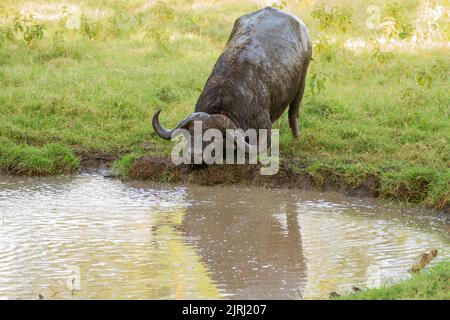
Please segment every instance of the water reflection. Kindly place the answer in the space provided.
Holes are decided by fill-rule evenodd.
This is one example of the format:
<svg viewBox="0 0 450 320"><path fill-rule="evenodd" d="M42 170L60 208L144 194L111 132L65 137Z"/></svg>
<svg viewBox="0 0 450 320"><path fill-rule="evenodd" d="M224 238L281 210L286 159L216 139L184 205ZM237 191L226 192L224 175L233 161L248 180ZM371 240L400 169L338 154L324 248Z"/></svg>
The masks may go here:
<svg viewBox="0 0 450 320"><path fill-rule="evenodd" d="M231 297L247 299L277 299L284 298L299 299L299 293L305 285L307 269L303 253L302 242L295 203L290 202L283 194L276 192L259 191L240 189L218 188L209 189L201 188L193 188L188 190L188 198L197 200L199 204L187 208L183 221L183 233L188 236L196 247L202 259L210 268L213 278L223 292L229 293Z"/></svg>
<svg viewBox="0 0 450 320"><path fill-rule="evenodd" d="M187 199L195 199L196 204L186 209L183 224L184 234L190 237L197 248L202 260L207 264L218 287L231 298L246 299L273 299L326 298L331 291L349 292L353 286L365 287L378 286L382 283L409 276L406 271L416 259L419 254L432 248L439 248L442 257L449 255L448 239L431 227L428 221L418 225L411 216L400 215L397 208L382 206L375 201L366 199L351 199L335 194L322 195L317 193L282 190L245 189L229 187L202 188L187 188ZM434 229L440 225L434 221Z"/></svg>
<svg viewBox="0 0 450 320"><path fill-rule="evenodd" d="M102 178L98 175L83 175L75 177L29 178L0 177L0 298L9 299L42 297L46 299L65 298L193 299L210 298L250 299L285 298L291 299L327 297L330 291L346 292L354 285L363 287L383 280L408 276L406 271L419 253L437 247L441 258L449 255L448 224L441 220L424 217L421 222L399 213L398 208L381 206L375 201L347 198L336 195L284 190L249 189L236 187L160 186L141 182L127 183Z"/></svg>

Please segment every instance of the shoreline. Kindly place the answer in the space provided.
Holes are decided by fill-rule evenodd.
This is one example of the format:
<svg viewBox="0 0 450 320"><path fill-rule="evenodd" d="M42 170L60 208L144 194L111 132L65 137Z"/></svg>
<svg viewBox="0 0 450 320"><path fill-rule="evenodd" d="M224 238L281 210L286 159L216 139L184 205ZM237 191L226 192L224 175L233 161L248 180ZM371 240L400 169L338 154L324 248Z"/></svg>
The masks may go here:
<svg viewBox="0 0 450 320"><path fill-rule="evenodd" d="M108 172L105 177L125 180L146 180L163 183L188 183L206 186L227 185L235 185L271 188L292 189L323 192L336 192L347 196L363 198L368 197L404 205L407 209L433 211L439 214L450 215L450 204L446 204L442 207L437 207L429 204L424 201L408 201L405 197L408 191L408 186L401 186L395 190L396 194L383 194L382 179L382 173L363 167L356 169L350 164L348 169L319 162L318 166L309 162L296 159L288 155L281 155L278 174L268 176L260 175L261 165L244 164L199 166L195 167L183 164L178 166L172 163L169 157L161 154L136 156L124 161L128 154L120 153L115 154L97 153L91 154L78 154L79 162L78 169L61 173L68 174L88 172ZM0 169L0 175L25 176L51 176L56 174L17 174L6 171Z"/></svg>
<svg viewBox="0 0 450 320"><path fill-rule="evenodd" d="M450 296L448 288L448 278L450 271L450 259L445 259L438 262L433 262L423 270L417 273L413 273L410 278L398 281L394 283L386 283L376 288L372 288L360 290L353 293L348 293L334 298L337 300L418 300L448 300Z"/></svg>
<svg viewBox="0 0 450 320"><path fill-rule="evenodd" d="M396 202L412 209L432 211L446 215L450 215L450 205L439 208L422 203L407 201L401 198L386 197L381 190L382 185L381 174L370 170L359 172L355 175L347 175L347 172L324 167L319 170L311 170L311 165L291 157L282 157L278 173L271 176L260 175L261 164L253 165L249 164L233 165L215 165L195 167L188 165L174 165L167 156L146 155L138 157L130 162L121 172L115 166L118 161L106 163L92 160L82 163L81 167L85 170L95 164L103 166L110 165L111 169L111 177L127 180L147 180L165 183L188 183L206 186L227 185L235 185L270 188L292 189L323 192L336 192L347 196L363 198L367 197L392 202ZM406 191L399 189L399 196Z"/></svg>

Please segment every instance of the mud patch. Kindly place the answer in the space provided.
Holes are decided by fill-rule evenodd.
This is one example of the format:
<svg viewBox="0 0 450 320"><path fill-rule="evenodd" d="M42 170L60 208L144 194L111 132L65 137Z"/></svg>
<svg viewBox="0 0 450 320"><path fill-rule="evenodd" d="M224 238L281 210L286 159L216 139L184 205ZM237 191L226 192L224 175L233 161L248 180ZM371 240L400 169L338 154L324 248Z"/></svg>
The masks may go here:
<svg viewBox="0 0 450 320"><path fill-rule="evenodd" d="M190 183L210 186L215 185L232 184L273 188L283 188L309 190L332 191L337 191L348 195L362 197L377 197L380 183L378 176L370 174L361 179L360 183L356 184L348 184L341 180L337 180L332 174L321 176L321 183L317 183L317 179L310 173L306 169L306 165L297 160L291 159L284 159L280 164L280 168L278 173L272 176L264 176L260 174L261 166L248 164L240 165L222 165L200 166L183 165L177 166L172 163L169 158L144 156L138 159L134 162L129 174L129 178L140 180L149 180L161 182L173 182Z"/></svg>
<svg viewBox="0 0 450 320"><path fill-rule="evenodd" d="M98 153L94 154L79 154L80 160L80 167L81 171L91 173L96 172L100 172L104 173L109 171L109 165L120 157L120 155L113 155Z"/></svg>
<svg viewBox="0 0 450 320"><path fill-rule="evenodd" d="M181 172L183 168L174 165L169 158L144 156L138 159L134 162L129 174L130 178L140 180L148 180L146 179L157 181L176 182L180 181L182 176Z"/></svg>

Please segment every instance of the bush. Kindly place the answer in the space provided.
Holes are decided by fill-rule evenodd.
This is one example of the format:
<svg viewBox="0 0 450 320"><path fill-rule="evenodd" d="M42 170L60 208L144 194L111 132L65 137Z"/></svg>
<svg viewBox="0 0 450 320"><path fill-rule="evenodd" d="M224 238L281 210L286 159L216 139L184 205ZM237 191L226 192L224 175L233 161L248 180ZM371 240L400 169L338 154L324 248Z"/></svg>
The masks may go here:
<svg viewBox="0 0 450 320"><path fill-rule="evenodd" d="M311 15L314 19L319 20L319 30L324 31L331 28L335 28L343 32L349 32L353 25L353 8L349 7L340 7L334 6L329 10L326 9L324 5L320 5L311 12Z"/></svg>

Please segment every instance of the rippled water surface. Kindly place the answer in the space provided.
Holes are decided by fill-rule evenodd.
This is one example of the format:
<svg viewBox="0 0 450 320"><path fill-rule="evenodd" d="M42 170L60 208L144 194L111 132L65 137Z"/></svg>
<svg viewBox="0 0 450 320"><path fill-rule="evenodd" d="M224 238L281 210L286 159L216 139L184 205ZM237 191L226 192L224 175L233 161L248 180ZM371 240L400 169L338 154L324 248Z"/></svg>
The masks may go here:
<svg viewBox="0 0 450 320"><path fill-rule="evenodd" d="M337 195L288 190L267 190L237 187L162 186L145 183L127 183L87 174L73 177L33 178L12 178L0 176L0 299L32 298L106 299L113 298L150 299L184 299L219 298L235 299L282 298L327 298L330 291L349 292L353 286L368 287L408 276L407 270L422 252L437 248L441 259L450 255L449 224L437 217L427 216L416 217L402 213L397 207L383 205L373 200L348 198Z"/></svg>

